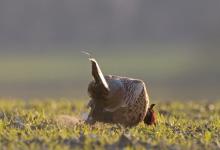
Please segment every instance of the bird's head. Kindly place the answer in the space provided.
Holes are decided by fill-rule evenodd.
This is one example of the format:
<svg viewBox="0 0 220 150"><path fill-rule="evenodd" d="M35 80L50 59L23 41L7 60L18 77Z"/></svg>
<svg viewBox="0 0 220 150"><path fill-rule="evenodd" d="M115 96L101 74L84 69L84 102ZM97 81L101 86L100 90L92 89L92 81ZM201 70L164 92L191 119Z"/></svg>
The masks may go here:
<svg viewBox="0 0 220 150"><path fill-rule="evenodd" d="M156 104L151 104L149 108L149 110L153 110L153 109Z"/></svg>
<svg viewBox="0 0 220 150"><path fill-rule="evenodd" d="M156 104L151 104L150 107L149 107L146 115L144 121L147 125L154 125L152 124L156 125L156 114L153 109Z"/></svg>

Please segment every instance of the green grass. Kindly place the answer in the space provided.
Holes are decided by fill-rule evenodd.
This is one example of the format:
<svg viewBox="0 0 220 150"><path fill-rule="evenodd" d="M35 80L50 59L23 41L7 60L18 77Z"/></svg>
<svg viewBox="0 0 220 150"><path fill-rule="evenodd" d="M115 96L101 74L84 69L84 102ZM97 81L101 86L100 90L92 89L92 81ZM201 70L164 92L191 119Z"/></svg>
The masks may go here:
<svg viewBox="0 0 220 150"><path fill-rule="evenodd" d="M0 149L19 149L23 150L28 149L101 149L123 149L121 148L130 149L183 149L220 149L220 102L157 102L156 110L158 118L158 126L147 126L142 122L138 126L130 128L125 128L119 125L97 123L91 126L81 122L77 124L65 124L56 120L57 117L62 114L80 117L89 111L85 108L85 101L81 100L73 100L63 99L57 100L51 99L42 101L38 100L30 100L30 101L6 99L0 99Z"/></svg>

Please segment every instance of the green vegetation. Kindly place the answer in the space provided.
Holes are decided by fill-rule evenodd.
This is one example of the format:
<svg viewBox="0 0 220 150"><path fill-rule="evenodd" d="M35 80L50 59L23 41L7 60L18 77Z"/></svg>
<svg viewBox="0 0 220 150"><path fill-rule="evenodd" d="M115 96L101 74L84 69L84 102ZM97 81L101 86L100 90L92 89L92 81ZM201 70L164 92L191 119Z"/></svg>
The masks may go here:
<svg viewBox="0 0 220 150"><path fill-rule="evenodd" d="M80 49L74 49L73 52L64 53L63 51L59 52L53 52L47 53L43 55L32 54L2 55L0 57L0 65L1 71L0 78L0 82L39 82L63 80L68 80L79 79L85 81L90 75L90 64L85 55L80 52ZM139 51L131 49L127 49L117 50L117 53L112 53L110 49L103 49L106 51L105 53L100 50L92 51L93 56L96 57L101 66L106 74L123 74L140 76L144 77L148 77L159 79L169 78L175 76L185 73L201 66L207 67L203 63L204 60L199 60L195 61L194 54L179 50L179 52L174 48L167 53L160 51L160 56L158 53L145 51L145 49L149 49L154 50L154 48L149 48L147 47L142 50L141 51L139 47ZM212 66L218 70L218 66ZM138 49L136 46L134 49ZM125 57L127 59L121 59ZM77 69L82 68L84 69Z"/></svg>
<svg viewBox="0 0 220 150"><path fill-rule="evenodd" d="M43 100L45 101L33 100L28 101L20 100L8 100L2 99L0 102L0 149L19 149L23 150L28 149L101 149L110 149L122 148L133 149L177 149L220 149L220 102L156 102L158 106L154 107L158 117L158 126L147 126L143 123L141 123L137 126L132 128L124 128L119 125L114 125L101 123L97 123L94 125L87 125L82 122L73 123L66 124L57 119L59 115L63 115L63 114L82 118L88 111L85 106L85 101L81 100L77 101L64 99L56 100Z"/></svg>

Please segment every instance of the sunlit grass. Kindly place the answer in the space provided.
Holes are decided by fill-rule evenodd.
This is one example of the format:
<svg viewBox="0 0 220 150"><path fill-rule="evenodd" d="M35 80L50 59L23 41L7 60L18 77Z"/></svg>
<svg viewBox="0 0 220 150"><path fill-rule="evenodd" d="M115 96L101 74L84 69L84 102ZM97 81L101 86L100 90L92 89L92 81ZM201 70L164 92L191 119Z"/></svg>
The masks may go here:
<svg viewBox="0 0 220 150"><path fill-rule="evenodd" d="M207 102L157 102L156 110L158 118L158 122L157 126L147 126L142 122L138 126L130 128L125 128L119 125L97 123L94 125L88 125L81 122L74 124L62 124L62 122L57 121L57 117L61 115L67 115L80 118L88 112L85 106L85 101L77 100L59 99L61 100L50 99L42 101L38 100L32 100L28 101L8 99L0 99L0 148L4 149L71 149L75 148L82 149L104 149L102 148L111 149L123 148L134 149L201 149L220 149L220 103L216 101L211 103Z"/></svg>

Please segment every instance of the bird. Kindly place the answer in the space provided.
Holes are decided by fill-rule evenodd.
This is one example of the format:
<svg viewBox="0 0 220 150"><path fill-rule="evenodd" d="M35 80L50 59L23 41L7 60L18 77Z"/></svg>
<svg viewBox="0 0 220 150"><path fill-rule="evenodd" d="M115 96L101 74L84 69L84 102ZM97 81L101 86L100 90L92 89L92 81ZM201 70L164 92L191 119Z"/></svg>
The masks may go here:
<svg viewBox="0 0 220 150"><path fill-rule="evenodd" d="M156 125L156 114L153 109L156 104L151 104L149 108L148 109L146 116L144 120L144 123L148 125Z"/></svg>
<svg viewBox="0 0 220 150"><path fill-rule="evenodd" d="M91 63L92 73L93 80L89 83L88 88L88 92L90 99L87 106L90 110L86 123L93 124L97 122L111 123L120 124L124 126L133 126L143 121L146 115L149 105L149 98L144 81L137 79L127 77L123 77L114 75L103 75L100 67L95 58L92 57L91 54L83 50L82 53L87 54L89 59Z"/></svg>

